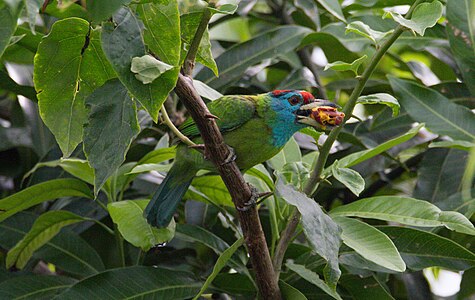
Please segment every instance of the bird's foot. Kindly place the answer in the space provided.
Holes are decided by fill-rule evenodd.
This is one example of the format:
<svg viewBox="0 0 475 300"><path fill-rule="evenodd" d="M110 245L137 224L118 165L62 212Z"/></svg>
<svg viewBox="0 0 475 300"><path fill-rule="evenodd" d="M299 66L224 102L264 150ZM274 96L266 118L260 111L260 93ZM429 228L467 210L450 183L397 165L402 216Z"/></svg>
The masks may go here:
<svg viewBox="0 0 475 300"><path fill-rule="evenodd" d="M247 183L251 190L251 196L249 200L250 201L245 202L243 206L241 207L235 207L240 211L248 211L250 208L255 206L259 204L267 198L272 195L273 195L273 192L269 192L259 193L257 189L253 186L251 184Z"/></svg>
<svg viewBox="0 0 475 300"><path fill-rule="evenodd" d="M229 153L225 160L220 164L223 165L228 164L235 161L237 156L236 156L235 152L233 148L229 146L227 146L229 151Z"/></svg>

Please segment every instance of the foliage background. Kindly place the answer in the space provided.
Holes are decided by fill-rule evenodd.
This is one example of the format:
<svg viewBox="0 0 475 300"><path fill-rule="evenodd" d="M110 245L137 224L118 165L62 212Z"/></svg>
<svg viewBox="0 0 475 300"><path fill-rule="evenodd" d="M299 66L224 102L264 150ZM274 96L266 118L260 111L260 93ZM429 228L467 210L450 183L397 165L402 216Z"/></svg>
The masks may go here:
<svg viewBox="0 0 475 300"><path fill-rule="evenodd" d="M296 235L286 252L279 285L286 299L344 298L353 299L427 299L432 296L421 269L464 271L458 299L474 297L474 229L470 220L474 214L473 177L475 170L475 104L475 3L469 0L425 3L409 21L397 13L405 13L413 1L339 1L333 0L256 1L210 4L192 1L53 1L45 7L41 0L0 0L0 185L2 196L0 200L0 298L101 298L150 297L176 299L194 297L198 292L227 294L242 299L256 297L257 290L230 197L218 175L203 174L195 179L174 221L167 229L151 229L141 215L151 194L174 158L173 138L166 115L177 125L184 120L185 111L173 92L177 76L204 13L214 14L198 48L195 87L208 102L223 94L257 94L276 89L305 89L348 108L355 88L362 88L359 100L350 122L343 127L334 146L324 142L324 136L310 129L298 134L275 158L249 171L244 177L261 191L277 191L260 206L260 213L271 255L275 256L281 235L295 207L304 215ZM329 155L316 192L310 194L324 210L300 192L318 167L318 147ZM405 29L375 68L373 60L401 23ZM149 55L155 58L131 71L132 58ZM339 252L327 245L340 244ZM163 63L172 68L163 72Z"/></svg>

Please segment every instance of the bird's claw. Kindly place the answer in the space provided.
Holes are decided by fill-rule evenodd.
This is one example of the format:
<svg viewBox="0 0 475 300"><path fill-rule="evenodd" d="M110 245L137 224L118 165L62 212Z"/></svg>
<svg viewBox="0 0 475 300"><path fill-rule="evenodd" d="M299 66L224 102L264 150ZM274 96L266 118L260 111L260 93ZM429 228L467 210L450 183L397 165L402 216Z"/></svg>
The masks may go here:
<svg viewBox="0 0 475 300"><path fill-rule="evenodd" d="M242 211L247 211L251 208L259 204L267 198L272 195L273 195L273 192L267 192L259 193L257 189L253 186L251 184L247 183L249 187L251 190L251 196L249 200L250 201L245 202L243 206L241 207L236 207L237 210Z"/></svg>
<svg viewBox="0 0 475 300"><path fill-rule="evenodd" d="M225 160L220 164L223 165L228 164L235 161L237 157L233 148L229 146L227 146L229 150L229 153Z"/></svg>

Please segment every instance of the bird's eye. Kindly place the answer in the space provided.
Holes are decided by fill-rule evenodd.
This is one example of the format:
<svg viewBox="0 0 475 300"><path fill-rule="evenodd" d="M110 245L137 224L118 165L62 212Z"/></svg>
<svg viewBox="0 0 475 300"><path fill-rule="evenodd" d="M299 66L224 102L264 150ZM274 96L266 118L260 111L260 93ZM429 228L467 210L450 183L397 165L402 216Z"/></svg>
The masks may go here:
<svg viewBox="0 0 475 300"><path fill-rule="evenodd" d="M291 96L293 97L289 98L289 100L288 100L291 105L296 105L300 103L300 98L297 96Z"/></svg>

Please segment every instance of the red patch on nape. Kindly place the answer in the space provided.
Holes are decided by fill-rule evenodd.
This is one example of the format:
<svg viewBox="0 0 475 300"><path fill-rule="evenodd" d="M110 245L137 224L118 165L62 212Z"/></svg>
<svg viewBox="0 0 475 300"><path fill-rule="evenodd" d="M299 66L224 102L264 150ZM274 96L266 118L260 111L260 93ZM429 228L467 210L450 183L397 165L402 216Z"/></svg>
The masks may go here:
<svg viewBox="0 0 475 300"><path fill-rule="evenodd" d="M302 96L304 100L304 103L307 104L311 102L311 101L315 99L315 98L311 93L304 91L300 92L300 93Z"/></svg>
<svg viewBox="0 0 475 300"><path fill-rule="evenodd" d="M292 90L275 90L271 93L276 97L284 93L290 92Z"/></svg>

